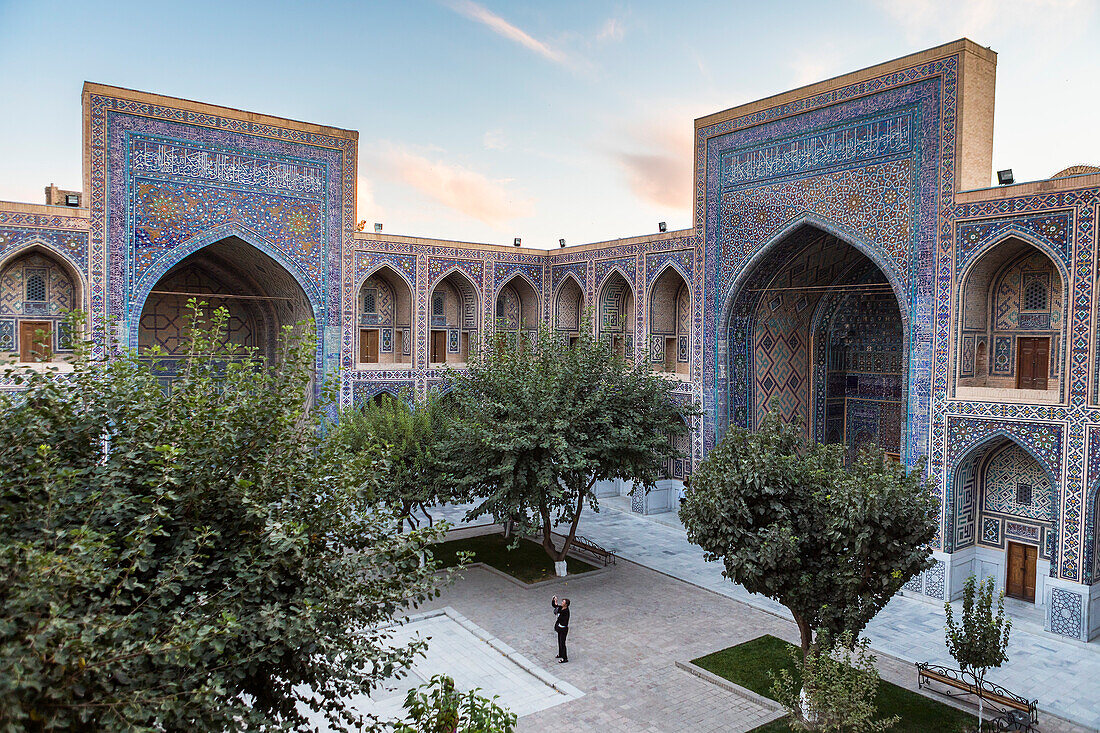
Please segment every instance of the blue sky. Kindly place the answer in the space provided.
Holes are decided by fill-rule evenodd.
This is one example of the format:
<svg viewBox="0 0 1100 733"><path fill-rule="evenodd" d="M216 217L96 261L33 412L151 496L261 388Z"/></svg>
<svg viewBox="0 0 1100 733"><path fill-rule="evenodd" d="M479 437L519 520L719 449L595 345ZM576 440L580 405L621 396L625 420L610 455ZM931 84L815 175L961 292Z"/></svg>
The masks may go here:
<svg viewBox="0 0 1100 733"><path fill-rule="evenodd" d="M965 36L999 52L994 168L1012 167L1018 180L1042 179L1073 163L1100 163L1100 98L1099 3L1094 0L831 0L827 2L504 2L500 0L410 0L402 2L134 2L0 3L0 199L41 202L43 186L81 187L80 88L87 79L360 131L359 219L383 222L388 233L505 243L520 235L527 246L554 247L562 237L572 244L651 232L662 219L673 229L690 226L691 135L693 118Z"/></svg>

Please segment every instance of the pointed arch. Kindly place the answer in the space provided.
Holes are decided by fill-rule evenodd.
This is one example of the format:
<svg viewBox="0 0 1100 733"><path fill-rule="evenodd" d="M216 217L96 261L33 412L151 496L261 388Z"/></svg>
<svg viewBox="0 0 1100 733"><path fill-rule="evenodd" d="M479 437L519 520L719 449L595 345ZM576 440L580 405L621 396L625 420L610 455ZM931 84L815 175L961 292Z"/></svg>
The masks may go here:
<svg viewBox="0 0 1100 733"><path fill-rule="evenodd" d="M537 287L530 278L521 272L517 271L508 276L498 289L495 295L495 315L497 322L497 328L501 328L501 300L505 295L505 291L510 288L518 300L518 318L515 327L507 326L512 330L526 330L537 329L541 310L541 304Z"/></svg>
<svg viewBox="0 0 1100 733"><path fill-rule="evenodd" d="M468 274L460 268L452 267L435 280L428 293L429 323L428 364L464 363L468 360L471 348L476 348L481 312L481 303L478 289Z"/></svg>
<svg viewBox="0 0 1100 733"><path fill-rule="evenodd" d="M571 272L567 272L554 290L553 297L553 311L552 316L554 329L561 332L577 332L580 326L585 304L584 290L578 278ZM575 293L575 298L570 296Z"/></svg>
<svg viewBox="0 0 1100 733"><path fill-rule="evenodd" d="M410 369L412 365L412 346L413 324L415 309L412 286L399 270L390 263L380 261L358 282L355 293L356 347L356 363L359 368L371 368L374 364L384 368Z"/></svg>
<svg viewBox="0 0 1100 733"><path fill-rule="evenodd" d="M673 262L669 261L660 270L651 283L646 297L649 335L648 340L648 358L653 368L683 378L690 377L691 355L692 293L689 281Z"/></svg>
<svg viewBox="0 0 1100 733"><path fill-rule="evenodd" d="M84 279L78 269L66 255L41 238L34 237L0 257L0 354L21 363L42 361L63 363L69 360L74 345L67 319L68 312L84 310L87 296Z"/></svg>

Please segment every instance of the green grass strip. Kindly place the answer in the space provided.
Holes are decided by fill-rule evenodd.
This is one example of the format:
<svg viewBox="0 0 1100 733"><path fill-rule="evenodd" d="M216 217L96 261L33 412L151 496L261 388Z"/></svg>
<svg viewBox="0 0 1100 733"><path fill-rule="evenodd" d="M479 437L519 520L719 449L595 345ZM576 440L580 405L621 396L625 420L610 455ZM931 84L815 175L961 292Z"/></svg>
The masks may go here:
<svg viewBox="0 0 1100 733"><path fill-rule="evenodd" d="M458 563L458 553L464 551L473 553L472 562L481 562L527 583L533 583L556 577L553 562L541 545L523 538L514 549L509 549L509 542L499 533L478 536L450 541L436 545L433 549L433 554L447 568ZM566 557L567 570L570 575L595 570L594 566L573 557Z"/></svg>
<svg viewBox="0 0 1100 733"><path fill-rule="evenodd" d="M744 643L692 660L693 664L770 699L772 692L772 682L770 674L784 668L790 670L796 681L799 676L798 666L792 662L788 652L794 645L770 635L765 635ZM973 728L977 719L972 715L920 694L885 681L880 681L876 698L876 706L879 717L900 716L900 721L891 729L900 733L923 733L930 731L945 733L962 733ZM784 733L792 730L784 718L756 729L756 733Z"/></svg>

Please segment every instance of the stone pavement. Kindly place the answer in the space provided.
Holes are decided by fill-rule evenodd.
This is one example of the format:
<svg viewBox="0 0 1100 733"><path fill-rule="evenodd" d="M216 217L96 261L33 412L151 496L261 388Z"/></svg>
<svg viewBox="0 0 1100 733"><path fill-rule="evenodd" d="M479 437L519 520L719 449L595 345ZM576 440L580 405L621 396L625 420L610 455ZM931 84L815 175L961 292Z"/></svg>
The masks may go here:
<svg viewBox="0 0 1100 733"><path fill-rule="evenodd" d="M1058 716L1093 730L1100 728L1100 643L1087 644L1060 639L1024 623L1015 624L1010 638L1009 663L989 673L988 680L1039 702L1040 711ZM653 570L754 607L786 622L791 617L785 608L770 599L750 593L722 577L720 564L703 562L699 549L689 543L673 514L644 516L631 513L623 498L601 499L601 513L585 512L578 532L623 557ZM955 666L944 644L944 613L939 604L897 596L872 620L865 632L875 651L909 662L924 661ZM433 516L460 524L466 507L456 506L433 511ZM1043 730L1082 730L1051 719L1049 715L1039 715ZM789 633L777 634L793 639L793 626L785 626ZM773 632L757 631L746 638ZM908 673L915 683L915 671L910 668ZM905 680L889 679L896 684L905 684ZM588 693L583 684L576 685Z"/></svg>

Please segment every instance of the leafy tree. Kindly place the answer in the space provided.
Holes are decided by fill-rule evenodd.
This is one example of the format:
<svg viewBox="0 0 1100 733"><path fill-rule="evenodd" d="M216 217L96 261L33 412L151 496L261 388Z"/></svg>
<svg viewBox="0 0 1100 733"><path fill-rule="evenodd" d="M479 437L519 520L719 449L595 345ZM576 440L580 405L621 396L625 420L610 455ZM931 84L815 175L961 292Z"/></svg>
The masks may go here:
<svg viewBox="0 0 1100 733"><path fill-rule="evenodd" d="M514 733L518 717L497 703L499 696L488 699L477 694L480 687L463 694L457 691L453 679L445 675L435 675L429 682L408 691L404 705L407 715L405 719L394 725L394 733Z"/></svg>
<svg viewBox="0 0 1100 733"><path fill-rule="evenodd" d="M585 504L598 509L592 489L597 481L619 479L634 481L636 491L653 487L674 451L666 436L687 431L684 417L691 411L671 401L672 383L639 364L629 364L591 336L591 322L586 315L577 344L568 346L544 324L535 342L512 346L499 339L470 361L467 372L451 376L454 410L445 449L450 479L457 496L467 496L478 502L468 517L488 516L541 536L544 549L557 564L561 574ZM553 528L562 524L568 525L563 544L557 548L552 537Z"/></svg>
<svg viewBox="0 0 1100 733"><path fill-rule="evenodd" d="M992 601L994 590L994 578L978 584L974 575L970 575L964 586L962 617L959 622L955 621L951 604L945 602L946 622L946 646L964 673L970 673L974 679L979 703L979 728L982 722L984 693L983 686L985 677L989 669L999 667L1008 660L1007 651L1012 620L1004 617L1003 593L999 594L996 615L992 610Z"/></svg>
<svg viewBox="0 0 1100 733"><path fill-rule="evenodd" d="M196 303L190 354L179 363L169 392L157 379L170 365L155 370L131 352L103 362L92 359L87 343L79 346L73 372L62 379L31 373L21 393L0 397L0 653L0 730L213 731L306 726L306 710L318 711L337 729L359 729L360 722L339 704L348 695L365 693L409 664L418 646L391 647L381 623L436 593L432 566L420 567L422 550L440 537L435 529L396 535L392 516L370 505L360 484L369 455L349 455L319 431L324 399L313 399L313 328L284 332L277 360L266 364L249 351L225 344L226 311L218 309L207 322Z"/></svg>
<svg viewBox="0 0 1100 733"><path fill-rule="evenodd" d="M792 728L823 733L868 733L889 729L900 719L896 716L886 719L874 720L876 712L875 699L880 679L875 664L875 657L869 653L867 638L856 640L849 630L834 640L826 629L818 632L819 643L803 658L799 650L791 648L792 661L801 669L800 678L783 669L773 676L773 697L790 711Z"/></svg>
<svg viewBox="0 0 1100 733"><path fill-rule="evenodd" d="M937 507L921 476L875 450L864 451L847 467L841 445L808 445L798 424L785 424L774 414L767 415L756 432L734 427L693 473L691 487L679 511L690 541L703 549L706 560L723 560L725 576L749 590L775 599L790 610L799 628L803 654L809 654L815 628L825 628L835 636L847 630L857 635L909 578L928 567L931 544L937 528Z"/></svg>
<svg viewBox="0 0 1100 733"><path fill-rule="evenodd" d="M352 454L382 455L383 474L378 482L378 498L389 507L398 518L402 529L407 521L410 529L418 527L417 512L427 517L432 522L426 508L447 500L435 455L443 421L438 398L433 396L414 404L410 394L404 393L400 397L380 396L363 405L341 411L338 424L332 429L332 439Z"/></svg>

